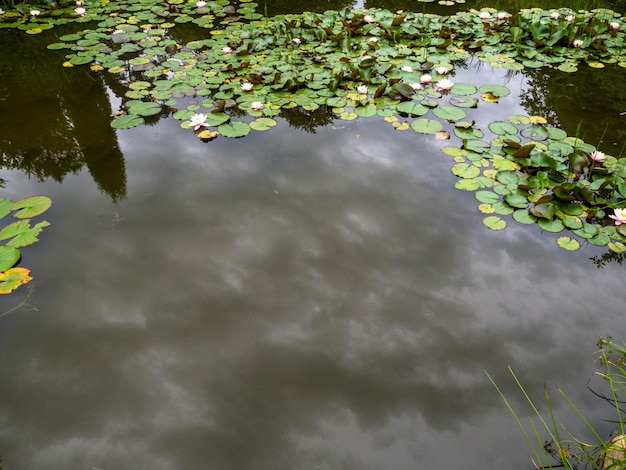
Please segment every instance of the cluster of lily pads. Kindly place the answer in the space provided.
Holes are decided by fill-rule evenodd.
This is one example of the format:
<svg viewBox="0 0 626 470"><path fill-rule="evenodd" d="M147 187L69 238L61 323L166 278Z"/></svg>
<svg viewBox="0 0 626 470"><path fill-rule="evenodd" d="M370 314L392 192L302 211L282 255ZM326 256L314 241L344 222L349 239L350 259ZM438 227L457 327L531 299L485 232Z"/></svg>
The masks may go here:
<svg viewBox="0 0 626 470"><path fill-rule="evenodd" d="M574 73L581 62L598 69L610 63L624 67L625 19L611 10L575 11L566 8L553 10L529 9L512 14L490 8L460 12L451 16L373 9L264 17L255 2L197 1L170 0L156 5L148 0L125 2L102 2L88 6L84 18L99 21L90 29L60 37L49 49L67 51L63 65L69 67L89 64L94 72L105 72L127 87L122 106L112 121L114 129L133 128L154 117L170 115L206 142L219 136L235 138L274 127L280 113L297 107L311 112L324 107L343 120L381 116L397 130L412 130L446 139L454 133L462 145L443 149L460 160L452 169L461 179L457 188L475 190L488 227L499 230L507 224L499 215L511 214L519 223L537 223L545 230L556 232L566 229L596 245L607 245L615 252L626 252L625 215L624 159L601 155L598 149L534 119L523 129L526 117L514 116L507 122L494 122L488 126L495 138L489 142L466 111L482 102L496 102L510 92L504 85L474 85L454 82L455 67L473 55L494 66L515 70L548 66ZM196 39L177 42L175 26L189 23L198 26ZM559 245L570 250L579 246L576 240L561 236Z"/></svg>
<svg viewBox="0 0 626 470"><path fill-rule="evenodd" d="M0 241L6 241L0 248L0 294L8 294L20 286L29 282L32 278L28 269L23 267L15 267L21 258L19 248L28 246L38 241L38 237L41 231L50 224L45 220L31 226L31 219L42 214L50 208L52 201L48 196L30 196L14 202L7 198L0 198L0 219L7 217L13 212L12 216L18 220L7 225L0 230Z"/></svg>

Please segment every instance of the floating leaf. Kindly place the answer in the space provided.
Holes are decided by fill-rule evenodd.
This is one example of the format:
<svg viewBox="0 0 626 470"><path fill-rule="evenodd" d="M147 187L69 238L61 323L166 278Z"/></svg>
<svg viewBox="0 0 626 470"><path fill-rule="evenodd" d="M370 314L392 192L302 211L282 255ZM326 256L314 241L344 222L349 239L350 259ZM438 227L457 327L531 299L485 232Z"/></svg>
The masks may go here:
<svg viewBox="0 0 626 470"><path fill-rule="evenodd" d="M561 221L557 219L553 220L539 219L538 224L542 229L549 232L556 233L563 231L565 227Z"/></svg>
<svg viewBox="0 0 626 470"><path fill-rule="evenodd" d="M8 246L0 246L0 272L3 272L14 266L20 258L20 252L16 248Z"/></svg>
<svg viewBox="0 0 626 470"><path fill-rule="evenodd" d="M525 128L520 131L521 135L528 139L536 141L540 141L548 139L549 135L548 131L544 126L540 125L532 125L532 126Z"/></svg>
<svg viewBox="0 0 626 470"><path fill-rule="evenodd" d="M115 119L111 122L111 127L117 129L128 129L136 127L143 124L145 120L141 116L135 115L129 114L131 115L126 115L119 117Z"/></svg>
<svg viewBox="0 0 626 470"><path fill-rule="evenodd" d="M265 131L277 125L277 123L274 119L268 118L258 118L249 124L251 129L258 131Z"/></svg>
<svg viewBox="0 0 626 470"><path fill-rule="evenodd" d="M489 124L489 128L494 134L501 135L513 135L517 133L517 128L513 125L504 121L494 121Z"/></svg>
<svg viewBox="0 0 626 470"><path fill-rule="evenodd" d="M249 134L250 130L250 126L248 124L238 121L236 121L231 124L223 124L218 127L218 132L222 135L229 138L236 138L243 137Z"/></svg>
<svg viewBox="0 0 626 470"><path fill-rule="evenodd" d="M502 230L507 227L506 221L497 216L488 216L483 220L483 224L487 227L491 229L497 231Z"/></svg>
<svg viewBox="0 0 626 470"><path fill-rule="evenodd" d="M519 209L514 211L512 216L518 223L525 224L532 224L536 223L538 219L534 216L524 209Z"/></svg>
<svg viewBox="0 0 626 470"><path fill-rule="evenodd" d="M31 196L19 200L12 204L11 210L19 210L13 216L17 218L31 218L43 213L51 207L52 203L51 197L43 196Z"/></svg>
<svg viewBox="0 0 626 470"><path fill-rule="evenodd" d="M557 242L558 246L566 250L570 251L574 251L580 248L580 244L577 240L570 237L564 236L557 238Z"/></svg>
<svg viewBox="0 0 626 470"><path fill-rule="evenodd" d="M397 105L396 108L397 112L413 116L420 116L425 115L429 109L417 102L407 101L408 102L403 102Z"/></svg>
<svg viewBox="0 0 626 470"><path fill-rule="evenodd" d="M18 288L20 286L27 283L32 280L32 277L29 275L31 271L25 268L17 267L19 268L12 268L4 272L0 273L0 294L7 294Z"/></svg>
<svg viewBox="0 0 626 470"><path fill-rule="evenodd" d="M449 103L455 106L462 108L473 108L477 107L479 102L478 98L463 96L455 95L450 97Z"/></svg>
<svg viewBox="0 0 626 470"><path fill-rule="evenodd" d="M463 119L467 116L466 112L456 107L448 106L442 106L433 110L433 114L438 117L445 120L450 122L457 121Z"/></svg>
<svg viewBox="0 0 626 470"><path fill-rule="evenodd" d="M452 173L457 176L461 178L473 178L477 177L480 173L480 169L472 165L465 163L458 163L451 168Z"/></svg>
<svg viewBox="0 0 626 470"><path fill-rule="evenodd" d="M11 199L5 198L0 198L0 219L5 217L6 216L11 212L12 208L13 202Z"/></svg>
<svg viewBox="0 0 626 470"><path fill-rule="evenodd" d="M443 130L443 124L439 121L428 119L420 118L414 120L411 124L411 126L416 132L426 134L435 134Z"/></svg>
<svg viewBox="0 0 626 470"><path fill-rule="evenodd" d="M479 88L480 93L490 93L496 97L504 97L509 95L510 91L507 87L500 85L494 84L489 85L484 85Z"/></svg>

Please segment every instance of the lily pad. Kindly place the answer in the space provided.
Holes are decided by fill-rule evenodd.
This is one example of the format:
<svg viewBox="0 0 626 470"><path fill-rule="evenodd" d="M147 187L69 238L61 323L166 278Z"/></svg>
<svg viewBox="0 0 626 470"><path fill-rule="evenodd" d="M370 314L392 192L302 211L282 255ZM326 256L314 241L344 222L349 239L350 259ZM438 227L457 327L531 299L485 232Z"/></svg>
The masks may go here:
<svg viewBox="0 0 626 470"><path fill-rule="evenodd" d="M232 138L236 138L243 137L249 134L251 127L247 124L239 121L235 121L230 124L223 124L218 127L218 132L225 137Z"/></svg>
<svg viewBox="0 0 626 470"><path fill-rule="evenodd" d="M432 120L430 119L420 118L414 120L411 124L411 126L416 132L424 134L435 134L443 130L443 124L439 121Z"/></svg>
<svg viewBox="0 0 626 470"><path fill-rule="evenodd" d="M277 125L277 123L274 119L268 118L258 118L249 124L251 129L258 131L266 131Z"/></svg>
<svg viewBox="0 0 626 470"><path fill-rule="evenodd" d="M0 246L0 272L3 272L14 266L20 258L20 252L16 248L8 246Z"/></svg>
<svg viewBox="0 0 626 470"><path fill-rule="evenodd" d="M492 230L497 231L503 230L507 226L506 221L505 221L501 218L497 216L488 216L483 220L483 224Z"/></svg>
<svg viewBox="0 0 626 470"><path fill-rule="evenodd" d="M557 242L558 246L566 250L570 251L574 251L580 248L580 244L577 240L570 237L564 236L557 238Z"/></svg>
<svg viewBox="0 0 626 470"><path fill-rule="evenodd" d="M48 210L52 204L51 198L44 196L31 196L19 200L12 204L11 210L17 210L13 217L20 218L31 218L41 214Z"/></svg>
<svg viewBox="0 0 626 470"><path fill-rule="evenodd" d="M130 114L119 117L115 119L111 122L111 127L117 129L128 129L136 127L143 124L145 122L143 118L137 115Z"/></svg>
<svg viewBox="0 0 626 470"><path fill-rule="evenodd" d="M448 106L442 106L433 110L433 114L438 117L447 121L454 122L463 119L467 116L466 112L456 107Z"/></svg>
<svg viewBox="0 0 626 470"><path fill-rule="evenodd" d="M20 267L12 268L4 272L0 273L0 294L7 294L18 288L18 287L27 283L33 279L30 275L30 270Z"/></svg>

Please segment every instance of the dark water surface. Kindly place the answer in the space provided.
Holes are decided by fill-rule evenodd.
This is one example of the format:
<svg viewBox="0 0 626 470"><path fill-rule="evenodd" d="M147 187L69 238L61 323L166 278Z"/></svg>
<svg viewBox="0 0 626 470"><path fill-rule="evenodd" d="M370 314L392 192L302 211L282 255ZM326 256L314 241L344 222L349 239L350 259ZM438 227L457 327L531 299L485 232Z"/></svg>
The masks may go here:
<svg viewBox="0 0 626 470"><path fill-rule="evenodd" d="M540 404L544 384L562 386L601 431L610 432L611 408L587 391L598 336L610 334L619 341L626 338L624 268L615 262L598 261L607 250L589 246L570 253L556 247L556 235L512 222L502 233L486 230L472 194L455 190L451 158L440 153L441 141L409 131L399 132L381 120L336 121L314 128L295 116L267 132L203 143L172 118L116 134L109 126L109 115L119 104L112 87L82 69L63 70L56 61L39 79L9 59L3 68L0 140L6 198L46 193L55 200L39 243L23 250L24 262L36 279L15 294L0 298L0 455L3 469L190 469L531 469L530 453L520 432L483 372L490 371L523 415L526 411L506 370L510 365ZM623 101L616 83L623 83L624 72L614 68L565 76L544 70L537 77L472 65L456 70L455 82L506 84L513 93L497 104L481 104L473 117L481 124L516 113L542 113L573 134L583 118L589 141L616 155L623 139ZM582 427L557 399L557 416L579 435ZM578 90L586 112L576 106L570 89Z"/></svg>

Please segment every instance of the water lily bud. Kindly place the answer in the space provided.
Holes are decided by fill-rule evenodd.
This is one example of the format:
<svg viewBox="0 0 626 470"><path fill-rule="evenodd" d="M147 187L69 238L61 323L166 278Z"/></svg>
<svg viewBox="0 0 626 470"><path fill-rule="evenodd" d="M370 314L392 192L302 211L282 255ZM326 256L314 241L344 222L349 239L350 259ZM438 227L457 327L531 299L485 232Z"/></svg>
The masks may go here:
<svg viewBox="0 0 626 470"><path fill-rule="evenodd" d="M565 16L567 17L565 18L567 22L571 22L576 18L572 15L567 15L569 16Z"/></svg>
<svg viewBox="0 0 626 470"><path fill-rule="evenodd" d="M490 13L485 11L481 11L479 14L479 18L485 20L485 19L489 19L491 18L491 14Z"/></svg>
<svg viewBox="0 0 626 470"><path fill-rule="evenodd" d="M609 26L612 30L618 30L620 28L620 24L617 22L611 22L610 21Z"/></svg>
<svg viewBox="0 0 626 470"><path fill-rule="evenodd" d="M363 17L363 21L366 23L372 23L374 20L372 16L370 15L366 15Z"/></svg>
<svg viewBox="0 0 626 470"><path fill-rule="evenodd" d="M508 17L508 13L506 12L499 12L497 15L498 20L503 20L507 18Z"/></svg>
<svg viewBox="0 0 626 470"><path fill-rule="evenodd" d="M580 39L576 39L572 42L572 46L576 48L578 48L582 46L583 45L583 41Z"/></svg>

